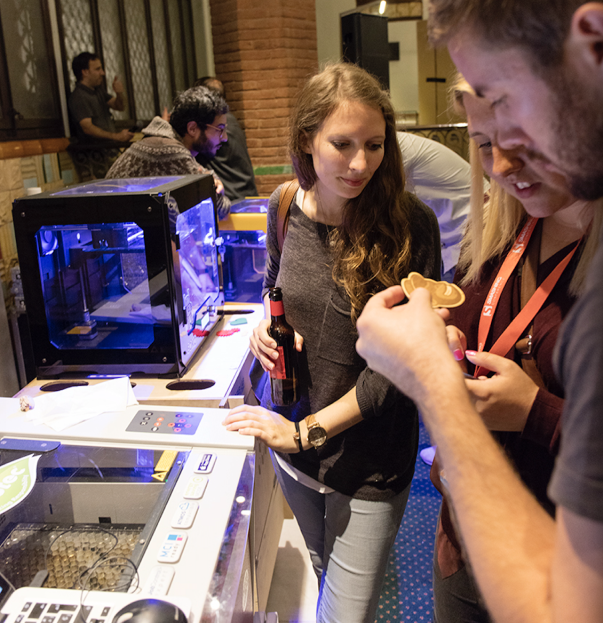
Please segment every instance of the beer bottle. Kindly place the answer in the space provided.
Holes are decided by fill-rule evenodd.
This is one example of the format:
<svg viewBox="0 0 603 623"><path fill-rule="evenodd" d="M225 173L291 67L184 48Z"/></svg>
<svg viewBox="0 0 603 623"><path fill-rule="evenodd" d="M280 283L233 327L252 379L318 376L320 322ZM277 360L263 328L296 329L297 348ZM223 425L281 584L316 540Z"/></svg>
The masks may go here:
<svg viewBox="0 0 603 623"><path fill-rule="evenodd" d="M271 384L271 396L273 404L277 406L290 406L299 400L298 389L299 376L298 371L297 352L295 348L295 334L293 329L286 321L282 298L282 290L276 287L270 289L269 293L271 320L269 331L270 336L275 340L279 358L274 362L274 368L269 372Z"/></svg>

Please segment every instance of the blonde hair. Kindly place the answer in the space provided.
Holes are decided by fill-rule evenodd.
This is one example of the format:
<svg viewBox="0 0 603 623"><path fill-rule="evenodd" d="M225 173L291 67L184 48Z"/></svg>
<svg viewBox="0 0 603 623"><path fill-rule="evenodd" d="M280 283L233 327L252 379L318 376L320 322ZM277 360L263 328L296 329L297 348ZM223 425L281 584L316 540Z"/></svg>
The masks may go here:
<svg viewBox="0 0 603 623"><path fill-rule="evenodd" d="M470 139L470 158L472 177L470 208L468 223L462 243L457 269L465 273L459 285L465 285L478 281L482 266L490 260L501 257L515 239L519 229L527 219L528 215L520 201L508 193L495 180L490 180L490 195L485 199L483 188L484 172L479 155L479 149L474 140ZM584 289L587 272L596 250L603 220L603 200L590 203L595 206L593 219L588 232L584 235L585 243L580 258L570 284L569 293L576 296ZM474 91L461 75L457 74L450 91L452 105L457 112L466 116L463 101L464 94L476 95Z"/></svg>

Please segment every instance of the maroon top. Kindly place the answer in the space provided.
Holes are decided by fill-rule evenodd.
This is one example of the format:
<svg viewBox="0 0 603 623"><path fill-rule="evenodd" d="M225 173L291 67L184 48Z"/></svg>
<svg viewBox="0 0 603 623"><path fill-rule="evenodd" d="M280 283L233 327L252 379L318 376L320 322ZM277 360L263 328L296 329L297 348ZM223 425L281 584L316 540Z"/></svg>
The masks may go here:
<svg viewBox="0 0 603 623"><path fill-rule="evenodd" d="M553 368L553 350L562 321L577 298L569 294L569 285L582 253L579 248L535 318L532 343L532 352L539 372L546 388L539 390L522 432L495 432L495 436L501 443L515 465L521 478L547 511L552 515L555 508L545 492L552 473L559 442L559 428L564 396L562 387L555 376ZM451 323L460 329L467 337L467 350L477 350L479 320L483 304L506 256L505 252L502 257L484 264L481 271L479 281L463 287L466 297L465 304L451 311ZM510 277L501 294L484 349L488 351L521 309L521 263ZM444 499L441 524L438 528L437 540L438 556L443 577L447 577L462 565L458 543ZM537 287L541 284L557 265L575 247L573 243L558 252L539 266L537 274ZM521 366L521 357L514 347L507 356ZM469 374L474 372L474 366L467 361ZM437 479L437 465L432 471L432 478ZM455 282L460 281L462 275L456 273Z"/></svg>
<svg viewBox="0 0 603 623"><path fill-rule="evenodd" d="M552 360L554 347L562 320L566 316L576 299L567 292L580 255L579 249L535 318L532 343L532 352L539 372L547 390L540 389L522 433L495 433L498 439L506 449L517 468L521 477L543 505L552 513L554 507L546 495L546 488L551 475L559 440L559 425L563 403L563 389L555 377ZM486 263L482 269L479 282L463 287L467 299L461 307L451 310L451 323L459 328L467 337L467 349L477 350L479 318L485 299L507 253L501 258ZM484 349L488 351L521 309L521 269L516 269L503 289ZM574 247L572 243L541 264L537 273L537 287L541 284L557 265ZM513 348L507 356L521 366L521 357ZM468 372L473 374L474 366L468 362ZM457 274L454 281L459 280L463 276Z"/></svg>

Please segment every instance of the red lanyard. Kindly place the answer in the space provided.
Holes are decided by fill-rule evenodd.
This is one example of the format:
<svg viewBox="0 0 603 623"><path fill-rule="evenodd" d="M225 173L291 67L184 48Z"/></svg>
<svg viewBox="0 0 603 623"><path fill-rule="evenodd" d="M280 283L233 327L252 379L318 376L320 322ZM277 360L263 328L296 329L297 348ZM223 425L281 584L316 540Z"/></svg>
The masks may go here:
<svg viewBox="0 0 603 623"><path fill-rule="evenodd" d="M500 297L507 282L527 248L538 219L531 217L522 229L499 271L489 292L481 312L478 331L478 352L483 350ZM489 352L505 357L517 341L525 329L529 325L544 303L572 258L580 243L580 239L571 251L555 268L537 289L528 302L501 335L492 347ZM478 367L475 371L475 377L488 373L486 369Z"/></svg>

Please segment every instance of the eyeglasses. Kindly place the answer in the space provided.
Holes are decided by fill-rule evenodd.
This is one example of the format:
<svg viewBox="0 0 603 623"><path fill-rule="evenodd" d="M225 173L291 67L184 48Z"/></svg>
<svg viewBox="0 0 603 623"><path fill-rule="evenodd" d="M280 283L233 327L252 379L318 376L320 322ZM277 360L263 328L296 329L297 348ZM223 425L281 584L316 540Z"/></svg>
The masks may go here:
<svg viewBox="0 0 603 623"><path fill-rule="evenodd" d="M227 125L224 125L224 127L218 127L208 123L207 125L206 123L206 127L209 127L215 130L219 133L219 137L221 138L226 134L227 130Z"/></svg>

